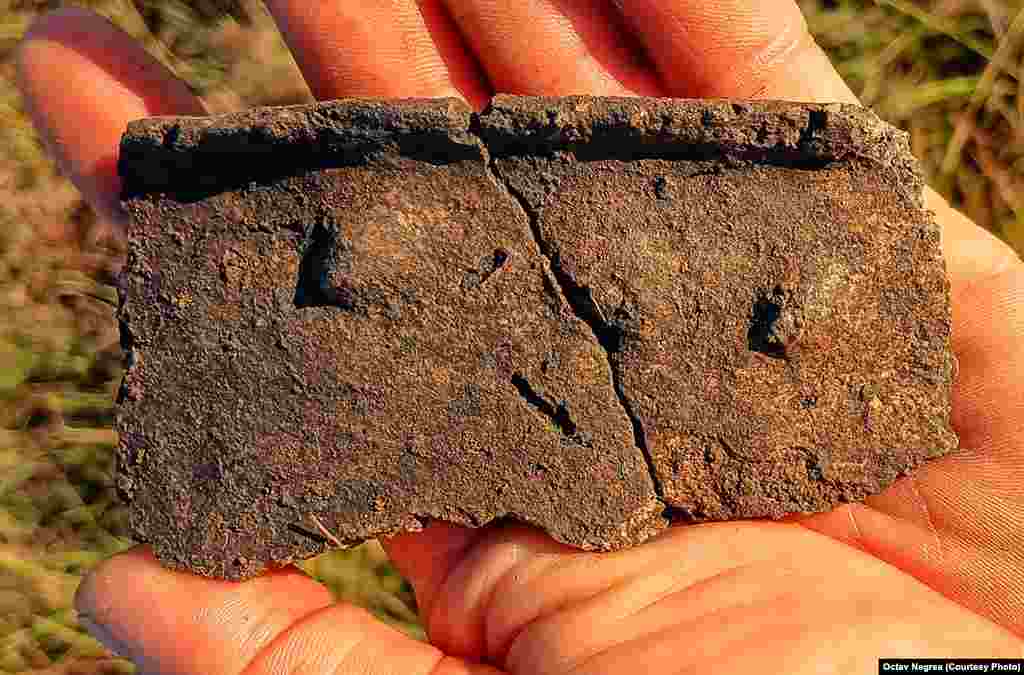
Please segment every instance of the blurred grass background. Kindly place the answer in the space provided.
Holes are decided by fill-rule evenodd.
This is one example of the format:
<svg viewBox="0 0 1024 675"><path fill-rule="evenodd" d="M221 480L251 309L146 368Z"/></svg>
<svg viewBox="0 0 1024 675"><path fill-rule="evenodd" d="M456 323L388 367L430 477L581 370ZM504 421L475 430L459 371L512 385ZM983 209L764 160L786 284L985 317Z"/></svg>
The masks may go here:
<svg viewBox="0 0 1024 675"><path fill-rule="evenodd" d="M45 156L13 83L12 53L34 16L65 3L54 0L0 0L0 672L92 675L131 672L131 666L109 654L81 630L70 604L81 575L104 557L127 547L125 512L112 489L112 400L121 373L112 281L121 253L95 217ZM1019 80L1024 13L1018 3L990 0L800 0L812 31L856 92L884 118L910 132L914 153L922 160L930 183L978 222L1024 252L1024 80ZM186 80L215 112L307 101L310 95L262 5L255 0L94 0L79 2L113 19ZM411 590L389 565L379 545L369 544L351 551L332 553L302 564L307 572L327 583L337 596L363 605L412 634L420 635Z"/></svg>

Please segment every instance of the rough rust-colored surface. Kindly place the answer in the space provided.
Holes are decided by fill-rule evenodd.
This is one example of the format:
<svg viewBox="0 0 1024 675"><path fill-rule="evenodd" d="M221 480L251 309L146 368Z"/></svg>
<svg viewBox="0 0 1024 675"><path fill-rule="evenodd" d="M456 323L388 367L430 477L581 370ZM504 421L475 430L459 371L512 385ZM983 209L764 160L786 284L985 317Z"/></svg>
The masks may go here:
<svg viewBox="0 0 1024 675"><path fill-rule="evenodd" d="M121 319L131 361L122 392L118 485L132 505L132 528L169 565L219 577L246 578L273 564L320 553L329 542L321 526L345 543L420 526L432 518L476 526L507 516L540 525L560 541L595 551L639 543L663 528L669 515L698 521L824 510L877 492L924 460L957 446L948 424L950 373L948 294L936 225L921 207L921 181L903 135L856 107L628 99L498 97L481 117L454 101L345 101L209 119L163 118L132 123L121 146L125 204L132 216L130 258L123 274Z"/></svg>

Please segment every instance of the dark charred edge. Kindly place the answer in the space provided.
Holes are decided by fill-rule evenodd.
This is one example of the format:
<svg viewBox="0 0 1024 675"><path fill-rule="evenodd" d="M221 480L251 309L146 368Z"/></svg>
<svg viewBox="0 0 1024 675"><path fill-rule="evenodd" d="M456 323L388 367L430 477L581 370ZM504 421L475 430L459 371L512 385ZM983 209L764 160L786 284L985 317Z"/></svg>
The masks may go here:
<svg viewBox="0 0 1024 675"><path fill-rule="evenodd" d="M363 165L393 154L438 165L468 160L480 160L478 148L454 143L444 134L424 134L413 137L402 136L366 141L352 139L342 142L326 139L315 149L288 145L286 141L255 140L247 145L222 145L218 142L202 146L189 153L137 147L135 139L128 138L122 143L119 173L124 179L121 200L127 200L155 193L165 194L182 203L195 202L223 192L241 189L251 184L275 182L321 170Z"/></svg>
<svg viewBox="0 0 1024 675"><path fill-rule="evenodd" d="M575 161L586 162L613 160L623 162L654 160L726 163L730 169L759 165L809 170L821 170L841 159L836 157L823 157L806 153L800 148L788 148L780 146L771 149L742 146L729 147L716 143L679 143L670 138L646 137L635 137L623 132L602 137L601 142L553 144L548 142L517 139L497 140L484 137L484 142L496 157L553 157L561 153L570 154Z"/></svg>
<svg viewBox="0 0 1024 675"><path fill-rule="evenodd" d="M122 139L118 168L123 181L122 201L154 193L167 193L179 202L190 202L255 183L275 181L318 170L380 162L398 156L439 165L482 158L484 152L497 157L570 153L579 161L656 159L729 162L739 167L755 164L813 170L841 161L860 160L894 174L893 183L914 206L923 206L923 175L909 148L908 135L881 120L868 109L848 104L810 104L769 101L736 101L575 97L554 98L496 96L483 113L475 113L456 99L411 99L387 101L351 99L309 105L269 108L213 117L169 117L132 121Z"/></svg>
<svg viewBox="0 0 1024 675"><path fill-rule="evenodd" d="M643 149L653 146L686 154L699 154L713 147L716 158L725 155L771 162L773 154L785 159L819 160L828 164L850 155L867 154L894 163L914 163L907 134L886 123L865 107L848 104L821 104L774 101L737 101L693 99L606 97L534 97L502 95L494 97L486 109L473 120L492 155L504 156L522 151L558 151L570 149L597 156L610 152L629 152L624 143Z"/></svg>
<svg viewBox="0 0 1024 675"><path fill-rule="evenodd" d="M487 168L498 184L502 186L519 206L528 221L531 233L542 254L548 259L553 274L563 297L576 316L588 325L606 355L612 379L612 385L620 405L631 425L635 447L640 451L648 470L656 496L665 505L664 492L648 447L642 423L625 394L614 355L620 352L623 346L624 332L623 327L604 321L591 297L590 290L580 287L561 265L558 255L543 237L540 229L539 216L526 199L501 174L494 157L488 157Z"/></svg>
<svg viewBox="0 0 1024 675"><path fill-rule="evenodd" d="M221 192L243 188L252 183L270 182L325 169L364 165L397 156L438 165L482 158L479 139L469 134L470 109L454 99L390 101L386 107L375 101L346 100L305 106L258 109L239 114L210 117L171 117L143 119L130 123L121 141L118 171L123 180L121 199L125 201L149 194L164 194L180 202L194 202Z"/></svg>
<svg viewBox="0 0 1024 675"><path fill-rule="evenodd" d="M858 162L891 174L894 187L913 207L923 207L924 178L919 164L910 151L909 136L861 106L837 103L819 104L778 101L742 101L652 98L528 97L497 95L483 112L473 116L473 129L493 157L570 154L578 161L612 160L631 161L650 159L702 161L715 160L740 168L756 165L815 170L840 162Z"/></svg>

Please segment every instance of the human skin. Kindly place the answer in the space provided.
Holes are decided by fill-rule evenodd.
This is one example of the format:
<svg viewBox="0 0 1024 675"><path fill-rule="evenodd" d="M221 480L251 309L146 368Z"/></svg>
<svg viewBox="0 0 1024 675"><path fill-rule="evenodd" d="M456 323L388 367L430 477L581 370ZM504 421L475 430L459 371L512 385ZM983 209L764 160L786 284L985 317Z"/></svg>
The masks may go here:
<svg viewBox="0 0 1024 675"><path fill-rule="evenodd" d="M698 672L875 673L878 657L1024 657L1024 267L1010 249L929 192L927 198L941 225L953 304L953 345L959 364L952 419L963 449L928 464L867 502L776 522L750 521L677 526L628 551L598 554L574 551L529 528L513 525L471 530L440 524L383 542L392 560L413 585L430 644L408 639L355 606L333 602L327 590L295 569L281 569L244 583L217 581L163 569L143 546L104 562L84 580L75 599L82 619L108 646L136 661L144 673L223 675L270 673L675 673ZM792 0L365 0L269 0L269 6L317 98L461 96L478 108L496 91L540 95L647 95L856 101L812 39ZM62 167L109 222L118 222L116 159L119 138L129 120L152 115L203 114L203 104L113 25L81 10L62 10L37 21L18 52L18 77L38 128Z"/></svg>

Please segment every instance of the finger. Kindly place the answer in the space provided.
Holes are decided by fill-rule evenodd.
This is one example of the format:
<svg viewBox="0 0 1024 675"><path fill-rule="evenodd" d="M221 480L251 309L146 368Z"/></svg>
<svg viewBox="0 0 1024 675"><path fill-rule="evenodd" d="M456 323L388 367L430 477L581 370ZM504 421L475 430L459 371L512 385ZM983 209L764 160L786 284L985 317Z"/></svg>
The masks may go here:
<svg viewBox="0 0 1024 675"><path fill-rule="evenodd" d="M389 538L382 539L381 543L390 559L398 570L411 584L415 592L417 608L429 635L434 601L449 574L478 542L494 530L494 526L479 529L462 527L439 521L431 522L422 532L405 533Z"/></svg>
<svg viewBox="0 0 1024 675"><path fill-rule="evenodd" d="M121 136L129 121L146 116L176 114L203 114L203 107L184 84L150 56L131 38L105 19L85 10L65 9L41 17L29 30L17 53L17 79L36 127L63 171L101 215L115 220L119 214L120 180L117 175L116 160Z"/></svg>
<svg viewBox="0 0 1024 675"><path fill-rule="evenodd" d="M855 102L855 98L811 37L799 7L790 0L616 0L626 23L643 45L669 95L684 97L770 98L803 101L836 101Z"/></svg>
<svg viewBox="0 0 1024 675"><path fill-rule="evenodd" d="M907 603L914 607L921 623L970 622L973 644L961 644L959 650L978 648L1003 649L1016 643L1011 636L868 555L852 554L845 546L798 527L762 522L708 524L668 530L642 546L613 553L587 553L567 548L526 527L507 527L491 532L462 557L439 587L430 616L430 639L446 652L474 654L513 672L617 672L627 660L636 672L663 672L667 662L684 671L688 659L706 651L678 653L679 644L718 644L730 650L772 649L778 643L764 639L764 629L779 630L779 639L798 644L800 635L821 639L820 627L842 616L843 632L866 645L881 639L903 641ZM676 650L675 661L661 660L646 648L664 636L663 648ZM949 634L937 635L930 648L949 648ZM780 616L785 616L784 629L780 630ZM835 584L838 575L848 583Z"/></svg>
<svg viewBox="0 0 1024 675"><path fill-rule="evenodd" d="M1011 247L950 206L946 200L930 188L926 188L925 196L927 205L935 214L938 222L942 227L943 250L949 278L956 294L976 281L990 278L1002 273L1019 263L1020 259ZM964 334L962 328L957 333Z"/></svg>
<svg viewBox="0 0 1024 675"><path fill-rule="evenodd" d="M346 604L333 604L328 590L296 570L280 570L243 583L212 580L163 568L146 548L138 548L106 561L84 580L76 596L76 607L86 622L109 647L136 662L142 672L175 673L179 675L257 675L261 673L384 673L453 675L457 673L492 673L496 671L445 658L438 650L387 627L365 611Z"/></svg>
<svg viewBox="0 0 1024 675"><path fill-rule="evenodd" d="M507 2L503 0L445 0L450 13L484 69L495 90L499 92L541 95L589 94L594 95L658 95L661 91L660 84L641 48L623 27L622 20L608 0L529 0L521 2Z"/></svg>
<svg viewBox="0 0 1024 675"><path fill-rule="evenodd" d="M954 389L954 425L961 437L962 450L923 466L916 474L900 481L882 495L867 499L868 508L856 505L801 521L803 525L854 544L905 570L961 604L1024 636L1024 445L1021 435L1024 413L1024 346L1018 337L1024 333L1024 268L1018 264L1000 273L960 286L954 293L954 331L961 370Z"/></svg>
<svg viewBox="0 0 1024 675"><path fill-rule="evenodd" d="M350 3L339 0L312 2L305 0L268 0L268 4L311 89L318 99L350 97L461 97L480 108L491 93L474 60L466 50L440 0L375 0L371 2Z"/></svg>
<svg viewBox="0 0 1024 675"><path fill-rule="evenodd" d="M472 658L479 658L490 653L485 628L492 594L504 575L529 561L556 560L574 553L573 549L557 543L539 531L520 525L500 525L474 531L437 522L422 533L402 535L384 542L385 549L396 565L414 586L421 617L431 641L449 654Z"/></svg>

